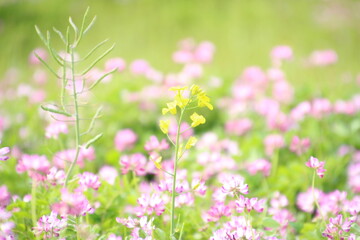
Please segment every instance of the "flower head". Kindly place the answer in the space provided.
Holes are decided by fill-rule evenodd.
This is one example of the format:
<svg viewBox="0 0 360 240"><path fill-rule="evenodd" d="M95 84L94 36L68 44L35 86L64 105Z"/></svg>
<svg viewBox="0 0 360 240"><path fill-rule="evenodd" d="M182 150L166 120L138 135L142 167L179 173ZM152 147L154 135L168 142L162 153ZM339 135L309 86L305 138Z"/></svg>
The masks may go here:
<svg viewBox="0 0 360 240"><path fill-rule="evenodd" d="M115 138L115 145L117 150L122 151L126 150L131 149L137 140L137 135L130 129L124 129L119 131L118 131Z"/></svg>
<svg viewBox="0 0 360 240"><path fill-rule="evenodd" d="M43 236L44 239L49 239L57 237L59 237L60 233L60 231L66 227L67 223L67 222L66 218L58 219L57 217L57 213L53 212L52 211L50 215L45 215L40 218L37 223L37 226L33 228L33 230L36 236L44 235Z"/></svg>
<svg viewBox="0 0 360 240"><path fill-rule="evenodd" d="M56 203L52 205L52 211L61 215L62 216L70 215L77 216L83 215L84 217L87 213L91 214L95 211L94 210L89 203L89 202L85 196L80 192L71 193L65 188L61 190L61 202Z"/></svg>
<svg viewBox="0 0 360 240"><path fill-rule="evenodd" d="M161 130L164 134L168 134L169 130L170 120L160 120L159 125Z"/></svg>
<svg viewBox="0 0 360 240"><path fill-rule="evenodd" d="M130 171L134 171L137 175L141 176L145 175L145 166L147 161L145 156L139 153L135 153L137 154L129 155L125 155L121 157L120 161L120 165L122 165L123 166L122 171L123 174L127 174Z"/></svg>
<svg viewBox="0 0 360 240"><path fill-rule="evenodd" d="M325 162L323 160L322 162L320 161L316 158L311 156L309 160L305 163L306 165L307 166L316 170L317 175L321 178L323 178L325 173L326 169L324 169Z"/></svg>
<svg viewBox="0 0 360 240"><path fill-rule="evenodd" d="M200 125L200 124L204 124L206 121L206 120L203 116L198 114L195 111L190 117L190 118L192 121L191 127L196 127Z"/></svg>

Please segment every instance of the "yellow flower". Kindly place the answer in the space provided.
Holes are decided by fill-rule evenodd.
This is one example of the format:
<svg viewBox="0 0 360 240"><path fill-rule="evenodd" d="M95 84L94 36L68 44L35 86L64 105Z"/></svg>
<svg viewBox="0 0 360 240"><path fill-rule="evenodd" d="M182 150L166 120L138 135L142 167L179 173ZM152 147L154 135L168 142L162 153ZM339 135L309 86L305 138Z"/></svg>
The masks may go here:
<svg viewBox="0 0 360 240"><path fill-rule="evenodd" d="M189 99L187 98L183 98L183 96L179 93L177 93L175 97L175 101L178 107L179 106L180 108L184 108L189 102Z"/></svg>
<svg viewBox="0 0 360 240"><path fill-rule="evenodd" d="M195 145L197 141L197 138L196 138L192 136L193 137L190 137L185 146L185 149L189 149Z"/></svg>
<svg viewBox="0 0 360 240"><path fill-rule="evenodd" d="M170 126L170 120L160 120L160 121L159 125L161 130L164 134L168 134L169 124Z"/></svg>
<svg viewBox="0 0 360 240"><path fill-rule="evenodd" d="M167 108L163 108L162 110L162 114L164 115L169 112L174 115L177 113L176 106L177 106L177 102L176 101L172 101L174 102L167 103Z"/></svg>
<svg viewBox="0 0 360 240"><path fill-rule="evenodd" d="M153 160L154 163L157 169L162 169L161 162L162 162L162 158L160 155L157 159Z"/></svg>
<svg viewBox="0 0 360 240"><path fill-rule="evenodd" d="M210 110L213 110L213 107L211 103L210 105L210 99L205 93L203 94L199 94L198 97L198 106L201 107L206 107Z"/></svg>
<svg viewBox="0 0 360 240"><path fill-rule="evenodd" d="M193 84L190 89L192 95L196 95L202 92L203 92L199 86L194 84Z"/></svg>
<svg viewBox="0 0 360 240"><path fill-rule="evenodd" d="M201 107L206 107L211 110L213 110L213 107L211 103L210 105L210 99L206 94L199 86L194 84L194 85L191 86L190 90L192 95L196 96L198 101L198 106Z"/></svg>
<svg viewBox="0 0 360 240"><path fill-rule="evenodd" d="M203 116L198 114L195 111L190 117L190 118L192 121L192 122L191 126L194 127L199 126L197 125L203 124L207 121L206 120Z"/></svg>

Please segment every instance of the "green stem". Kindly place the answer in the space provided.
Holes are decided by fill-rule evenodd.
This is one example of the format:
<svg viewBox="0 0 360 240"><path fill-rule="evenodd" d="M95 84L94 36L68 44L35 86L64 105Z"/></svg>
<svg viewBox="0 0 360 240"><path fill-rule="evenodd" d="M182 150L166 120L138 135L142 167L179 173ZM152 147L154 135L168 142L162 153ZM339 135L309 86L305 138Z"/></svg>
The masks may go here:
<svg viewBox="0 0 360 240"><path fill-rule="evenodd" d="M175 197L176 193L175 192L176 186L177 166L178 158L178 154L180 145L179 141L181 132L180 134L181 123L184 111L182 108L178 122L178 126L177 131L175 149L174 169L173 176L172 194L171 203L171 221L170 240L173 235L174 235L175 231Z"/></svg>
<svg viewBox="0 0 360 240"><path fill-rule="evenodd" d="M75 110L75 130L76 148L76 152L74 160L73 160L67 173L64 185L66 187L74 167L78 159L78 158L80 151L80 129L79 118L78 103L76 85L75 75L74 56L74 51L72 47L71 49L71 63L72 77L73 91L73 95Z"/></svg>
<svg viewBox="0 0 360 240"><path fill-rule="evenodd" d="M33 227L36 227L37 222L36 209L36 199L37 201L36 192L36 186L37 184L35 179L33 179L32 183L31 200L31 211L32 217Z"/></svg>
<svg viewBox="0 0 360 240"><path fill-rule="evenodd" d="M324 220L324 215L322 213L320 206L318 202L318 199L316 198L314 188L315 190L315 185L316 171L314 171L312 181L312 195L316 206L319 212L323 222Z"/></svg>

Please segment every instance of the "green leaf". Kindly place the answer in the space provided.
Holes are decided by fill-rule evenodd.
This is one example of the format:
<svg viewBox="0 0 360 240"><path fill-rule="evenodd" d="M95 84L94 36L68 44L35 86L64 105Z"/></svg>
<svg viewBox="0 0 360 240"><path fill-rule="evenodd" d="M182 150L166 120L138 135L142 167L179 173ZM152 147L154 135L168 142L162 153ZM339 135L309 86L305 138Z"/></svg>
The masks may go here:
<svg viewBox="0 0 360 240"><path fill-rule="evenodd" d="M86 149L90 147L89 146L93 144L94 143L103 136L103 133L101 133L97 135L93 138L88 141L85 146Z"/></svg>
<svg viewBox="0 0 360 240"><path fill-rule="evenodd" d="M96 59L88 68L81 73L81 76L85 75L87 73L102 59L108 54L112 51L115 46L115 44L112 45L112 46Z"/></svg>
<svg viewBox="0 0 360 240"><path fill-rule="evenodd" d="M62 33L60 32L62 31L60 31L54 27L53 26L53 30L57 35L58 33L58 35L62 41L66 44L66 39Z"/></svg>
<svg viewBox="0 0 360 240"><path fill-rule="evenodd" d="M88 54L83 58L79 61L83 61L90 57L94 52L108 41L108 39L105 39L105 40L97 44L94 48L90 50Z"/></svg>
<svg viewBox="0 0 360 240"><path fill-rule="evenodd" d="M270 228L276 228L280 227L280 224L278 222L271 218L267 218L263 219L262 225L265 227Z"/></svg>
<svg viewBox="0 0 360 240"><path fill-rule="evenodd" d="M162 230L158 228L156 228L154 232L154 235L155 239L160 240L166 240L167 236L166 238L166 233Z"/></svg>
<svg viewBox="0 0 360 240"><path fill-rule="evenodd" d="M109 72L108 72L103 75L91 85L88 89L89 92L91 90L98 85L104 78L112 74L116 71L118 70L116 68L114 69Z"/></svg>
<svg viewBox="0 0 360 240"><path fill-rule="evenodd" d="M83 34L86 34L91 28L94 24L96 20L96 16L94 16L94 17L90 23L87 27L83 32Z"/></svg>
<svg viewBox="0 0 360 240"><path fill-rule="evenodd" d="M71 114L57 109L49 108L42 105L41 108L45 111L58 114L63 115L69 117L73 116Z"/></svg>
<svg viewBox="0 0 360 240"><path fill-rule="evenodd" d="M35 25L35 29L38 35L44 44L47 45L47 42L45 38L41 32L37 25Z"/></svg>
<svg viewBox="0 0 360 240"><path fill-rule="evenodd" d="M56 76L56 78L60 79L61 78L57 75L56 71L51 68L36 52L34 54L40 62L42 62L48 69L48 70Z"/></svg>

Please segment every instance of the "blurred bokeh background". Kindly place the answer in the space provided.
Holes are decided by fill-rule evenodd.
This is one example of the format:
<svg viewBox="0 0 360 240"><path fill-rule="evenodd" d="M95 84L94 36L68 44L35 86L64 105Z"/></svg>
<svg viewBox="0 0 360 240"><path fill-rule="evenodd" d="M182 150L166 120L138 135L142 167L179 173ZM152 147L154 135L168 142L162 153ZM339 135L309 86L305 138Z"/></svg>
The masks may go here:
<svg viewBox="0 0 360 240"><path fill-rule="evenodd" d="M121 57L128 63L139 58L147 59L153 67L165 73L180 71L182 66L172 61L172 55L181 39L192 38L198 42L207 40L215 43L216 49L213 61L205 66L204 75L198 82L203 83L212 77L221 79L222 86L211 90L210 95L215 99L231 95L233 81L249 66L257 65L265 70L270 67L270 52L273 47L279 45L289 45L293 50L294 59L283 66L287 79L295 88L296 101L318 97L325 97L333 100L341 98L346 99L358 92L357 77L359 73L360 53L360 2L351 0L287 0L253 0L249 1L231 0L222 1L214 0L99 0L0 0L0 78L3 83L2 88L11 88L26 92L28 88L33 82L34 69L41 68L46 71L42 66L32 67L28 61L30 53L36 48L44 46L37 35L34 26L36 25L44 32L55 27L64 32L70 15L78 25L86 9L90 7L89 17L97 15L97 21L80 46L80 54L84 54L100 41L108 38L110 43L116 43L116 47L106 59L113 57ZM148 84L148 80L125 73L115 75L111 84L104 85L95 91L96 103L101 104L106 103L111 110L104 116L102 121L109 129L114 131L127 126L140 129L144 126L135 125L132 121L147 122L146 127L158 131L156 124L159 112L155 111L151 115L137 111L138 106L123 102L122 92L130 90L138 90ZM31 129L43 128L42 123L38 120L39 104L28 104L27 98L20 98L4 102L8 108L0 111L2 115L18 114L18 124L14 124L9 131L9 142L14 144L18 142L17 135L23 126L27 126ZM337 53L338 61L330 66L320 67L308 67L307 59L314 50L332 49ZM47 92L44 101L49 102L57 102L59 94L56 79L50 75L45 88ZM58 51L62 49L61 41L52 33L52 44ZM209 121L218 121L220 112L215 111ZM36 136L27 133L29 139L36 140ZM98 67L103 68L104 61L98 63ZM16 86L21 83L26 85L20 89ZM122 116L126 112L126 119ZM36 87L30 91L36 91Z"/></svg>
<svg viewBox="0 0 360 240"><path fill-rule="evenodd" d="M35 24L44 30L54 27L64 30L70 15L79 23L87 6L91 7L90 15L97 15L97 22L82 46L85 49L106 38L116 43L116 47L111 56L120 56L127 60L142 58L148 59L154 66L166 70L175 68L171 60L171 55L179 40L189 37L199 41L204 40L212 41L217 47L213 64L209 67L209 73L232 79L239 74L245 66L254 65L266 66L269 61L269 52L273 46L284 44L292 46L299 64L289 67L289 82L327 82L323 87L331 89L338 86L334 80L348 75L353 76L358 69L360 60L360 2L351 0L328 0L316 1L312 0L292 1L275 0L271 1L261 0L244 1L234 0L221 1L215 0L183 0L179 1L157 0L81 0L77 1L67 0L0 0L0 71L2 76L10 67L26 67L28 56L33 49L42 45L34 29ZM300 75L292 68L301 65L301 58L306 58L314 49L334 49L338 54L340 62L318 80L317 74Z"/></svg>

